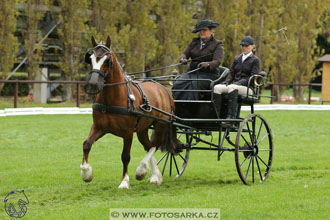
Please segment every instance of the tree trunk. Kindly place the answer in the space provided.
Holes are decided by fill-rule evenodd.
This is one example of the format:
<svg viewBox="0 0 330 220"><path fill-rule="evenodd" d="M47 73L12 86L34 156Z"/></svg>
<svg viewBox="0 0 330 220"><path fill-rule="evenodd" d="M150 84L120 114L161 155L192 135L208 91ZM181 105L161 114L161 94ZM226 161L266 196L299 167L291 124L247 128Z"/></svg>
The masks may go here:
<svg viewBox="0 0 330 220"><path fill-rule="evenodd" d="M304 95L305 87L301 86L293 86L293 97L297 100L304 100ZM298 79L296 79L295 78L294 83L299 84L297 83L301 83L302 82Z"/></svg>
<svg viewBox="0 0 330 220"><path fill-rule="evenodd" d="M72 95L73 97L72 92L72 85L70 84L65 84L64 88L65 88L64 100L67 101L71 101L73 100Z"/></svg>

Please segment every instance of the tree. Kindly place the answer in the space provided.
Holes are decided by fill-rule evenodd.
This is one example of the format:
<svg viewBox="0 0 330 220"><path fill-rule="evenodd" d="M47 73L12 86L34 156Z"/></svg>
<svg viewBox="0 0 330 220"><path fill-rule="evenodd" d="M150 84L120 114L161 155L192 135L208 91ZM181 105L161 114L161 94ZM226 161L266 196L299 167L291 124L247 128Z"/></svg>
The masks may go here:
<svg viewBox="0 0 330 220"><path fill-rule="evenodd" d="M295 41L297 42L297 51L296 49L297 56L294 64L298 70L294 78L293 83L309 83L313 76L313 70L317 61L318 56L313 56L314 50L316 47L316 38L319 32L317 26L317 22L320 15L320 6L318 0L312 2L307 0L303 1L297 1L297 4L295 6L295 10L299 16L296 16L296 25L297 29L295 37ZM294 97L297 99L303 99L304 88L300 86L293 86Z"/></svg>
<svg viewBox="0 0 330 220"><path fill-rule="evenodd" d="M147 65L148 65L154 60L158 43L155 36L156 32L156 25L150 13L156 2L156 0L140 0L142 1L127 0L126 5L125 16L121 28L119 32L120 40L119 38L120 48L125 51L126 69L128 72L139 71L143 71Z"/></svg>
<svg viewBox="0 0 330 220"><path fill-rule="evenodd" d="M126 1L118 0L110 0L112 1L104 0L93 0L90 4L91 13L90 20L89 32L87 36L86 35L89 46L90 44L90 40L92 35L99 40L105 40L108 35L111 37L112 45L115 46L115 51L119 51L119 40L121 36L119 36L119 32L122 28L126 15L125 10L127 5Z"/></svg>
<svg viewBox="0 0 330 220"><path fill-rule="evenodd" d="M155 6L153 13L156 17L155 21L157 25L157 31L156 38L159 43L156 52L155 62L150 63L154 66L166 66L171 64L178 63L179 57L187 45L191 40L194 35L190 30L192 26L191 20L194 12L193 1L175 0L159 0ZM171 69L164 69L157 74L164 75L170 73Z"/></svg>
<svg viewBox="0 0 330 220"><path fill-rule="evenodd" d="M250 3L248 12L249 22L249 33L256 38L256 49L255 53L261 60L261 70L268 72L268 81L279 83L282 82L291 82L294 76L294 67L290 64L294 56L290 56L290 50L289 48L294 46L294 44L289 42L285 28L287 24L283 14L286 10L286 6L282 4L283 2L275 0L262 1L260 0L251 0ZM282 92L287 88L285 87L275 87L276 97L280 97Z"/></svg>
<svg viewBox="0 0 330 220"><path fill-rule="evenodd" d="M330 54L330 25L329 27L330 21L330 0L326 0L328 4L323 5L325 6L320 14L320 18L318 23L318 27L320 31L316 40L317 44L317 50L315 50L314 56L322 56L325 54ZM318 62L315 67L315 73L314 77L319 79L314 79L317 81L315 82L320 82L321 78L322 70L322 62Z"/></svg>
<svg viewBox="0 0 330 220"><path fill-rule="evenodd" d="M87 0L71 0L73 1L60 0L59 2L61 9L60 13L60 17L62 24L60 29L59 34L62 40L63 48L62 69L64 72L66 80L74 80L78 75L79 68L82 66L82 57L84 52L82 48L83 37L86 32L85 22L87 21ZM66 83L65 88L65 100L72 100L72 85Z"/></svg>
<svg viewBox="0 0 330 220"><path fill-rule="evenodd" d="M0 79L5 79L9 74L14 64L16 58L15 53L17 52L18 46L17 38L13 35L16 30L16 18L15 16L17 12L15 6L16 2L11 0L3 0L0 5L0 52L3 56L0 56ZM3 83L0 87L0 92L2 89Z"/></svg>
<svg viewBox="0 0 330 220"><path fill-rule="evenodd" d="M24 16L26 24L26 28L22 32L24 39L24 44L25 54L27 58L27 70L29 79L35 79L36 75L39 70L39 64L42 58L41 53L43 49L40 45L37 49L37 41L41 39L41 34L38 28L38 24L44 14L44 10L43 12L41 8L48 4L46 0L27 0L24 5Z"/></svg>

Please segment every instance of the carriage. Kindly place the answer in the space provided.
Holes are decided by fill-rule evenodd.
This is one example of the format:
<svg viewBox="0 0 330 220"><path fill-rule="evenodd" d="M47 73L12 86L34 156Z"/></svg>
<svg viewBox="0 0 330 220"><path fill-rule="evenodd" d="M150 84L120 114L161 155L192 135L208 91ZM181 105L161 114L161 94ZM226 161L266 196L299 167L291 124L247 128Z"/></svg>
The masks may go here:
<svg viewBox="0 0 330 220"><path fill-rule="evenodd" d="M118 188L130 188L127 169L130 158L130 152L134 131L146 152L146 156L142 160L136 171L136 179L140 180L144 179L148 171L148 164L151 164L152 175L149 183L160 184L167 168L170 176L174 171L177 177L183 174L188 164L190 152L194 150L208 150L217 152L217 159L220 160L224 152L229 151L234 153L236 168L240 178L244 184L255 183L258 179L261 183L266 180L271 168L273 156L273 142L271 130L265 119L261 115L254 113L254 104L260 102L260 89L266 77L266 72L261 72L250 77L248 83L248 88L253 89L253 95L247 90L246 95L239 95L235 119L226 119L227 114L226 109L228 96L222 93L220 103L215 99L214 86L222 82L230 71L226 67L220 67L220 77L215 80L210 80L210 88L206 90L187 90L183 92L199 92L203 98L199 100L174 100L168 90L159 81L176 81L181 79L164 77L154 78L133 79L124 73L110 47L111 41L109 36L106 43L102 42L98 43L92 38L93 50L85 55L85 60L92 68L85 86L85 92L97 95L93 107L93 124L89 135L83 145L83 159L80 167L82 179L86 182L90 182L93 178L92 168L88 162L88 156L93 143L106 134L110 133L123 138L124 142L122 155L123 169L122 181ZM158 147L166 150L157 162L154 154ZM249 106L250 114L245 117L241 117L241 106ZM150 141L149 137L149 129L154 130ZM162 173L158 170L162 165ZM191 79L195 80L209 80L207 79Z"/></svg>
<svg viewBox="0 0 330 220"><path fill-rule="evenodd" d="M157 165L162 166L162 175L164 175L167 166L170 177L174 171L177 177L181 176L186 169L191 150L203 150L216 151L218 160L220 161L222 154L227 151L234 152L236 168L240 178L244 184L254 183L258 180L261 182L265 181L270 171L273 155L273 142L271 130L265 118L254 112L254 104L260 102L260 91L266 76L266 72L261 72L250 77L248 83L248 88L253 88L253 94L239 95L238 100L236 119L226 119L227 113L227 94L222 94L222 103L218 103L214 96L214 91L213 87L224 80L229 72L229 68L220 67L221 73L220 77L214 81L210 80L210 88L207 90L186 90L183 92L200 92L204 98L201 100L175 100L176 113L173 117L173 122L177 128L180 141L183 143L182 148L182 152L176 154L169 152L165 152L158 161ZM240 117L241 109L242 106L248 106L250 110L250 114L245 117ZM206 140L208 136L216 136L215 141ZM203 79L191 79L199 81ZM171 81L180 80L177 78ZM181 90L174 90L182 92Z"/></svg>

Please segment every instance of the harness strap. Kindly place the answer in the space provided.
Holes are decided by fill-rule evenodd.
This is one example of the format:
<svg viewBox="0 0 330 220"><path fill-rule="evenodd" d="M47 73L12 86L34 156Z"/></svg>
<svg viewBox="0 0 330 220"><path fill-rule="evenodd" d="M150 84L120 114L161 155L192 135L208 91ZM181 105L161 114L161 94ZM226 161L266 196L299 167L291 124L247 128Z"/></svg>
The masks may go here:
<svg viewBox="0 0 330 220"><path fill-rule="evenodd" d="M110 113L119 114L130 115L137 116L139 117L143 115L143 113L142 111L138 111L134 109L131 109L126 107L114 106L110 106L98 103L94 103L92 107L93 110L98 110L102 112L103 113Z"/></svg>
<svg viewBox="0 0 330 220"><path fill-rule="evenodd" d="M154 116L145 114L143 111L133 110L134 109L129 109L126 107L114 106L110 106L98 103L94 103L92 107L93 110L97 110L102 112L103 113L111 113L118 114L131 115L139 117L145 117L161 121L168 123L173 123L169 120L164 119Z"/></svg>
<svg viewBox="0 0 330 220"><path fill-rule="evenodd" d="M135 105L135 101L136 99L134 95L131 90L129 83L131 81L130 78L128 78L125 74L124 76L126 83L127 81L126 87L127 85L128 95L128 107L130 110L131 106L131 104L132 102L133 110L136 110Z"/></svg>
<svg viewBox="0 0 330 220"><path fill-rule="evenodd" d="M132 83L138 90L142 97L142 103L144 104L140 105L140 109L142 109L142 110L147 112L151 112L152 109L150 105L149 106L149 102L148 98L140 86L137 82L132 81Z"/></svg>

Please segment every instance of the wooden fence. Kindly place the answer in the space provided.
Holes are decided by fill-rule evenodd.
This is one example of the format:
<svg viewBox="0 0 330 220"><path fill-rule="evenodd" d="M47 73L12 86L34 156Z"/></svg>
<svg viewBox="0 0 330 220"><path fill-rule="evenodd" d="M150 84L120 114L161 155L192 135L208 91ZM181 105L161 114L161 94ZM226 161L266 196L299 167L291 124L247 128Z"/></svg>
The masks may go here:
<svg viewBox="0 0 330 220"><path fill-rule="evenodd" d="M18 94L19 83L20 84L33 84L37 83L42 84L40 83L53 84L71 84L76 85L76 106L79 107L80 107L80 85L85 83L85 81L64 81L56 80L48 81L30 80L0 80L0 83L11 83L15 84L14 97L14 108L17 108Z"/></svg>
<svg viewBox="0 0 330 220"><path fill-rule="evenodd" d="M308 86L309 91L308 100L308 104L311 104L312 86L318 87L322 87L322 84L320 83L304 83L300 84L294 83L267 83L267 85L271 87L271 96L274 97L275 95L275 87L286 86ZM274 103L273 102L273 98L270 99L270 104Z"/></svg>
<svg viewBox="0 0 330 220"><path fill-rule="evenodd" d="M85 83L85 81L58 81L60 80L48 81L28 80L0 80L0 83L11 83L15 84L14 97L14 108L17 108L18 96L18 92L19 84L32 84L37 83L42 84L40 83L53 84L71 84L76 85L76 106L80 108L80 85ZM312 87L320 87L323 85L320 83L306 83L302 84L290 83L268 83L267 85L271 87L271 96L274 97L275 93L275 87L278 86L278 87L283 86L308 86L309 90L308 103L309 105L311 103ZM270 100L270 105L274 101L272 97Z"/></svg>

